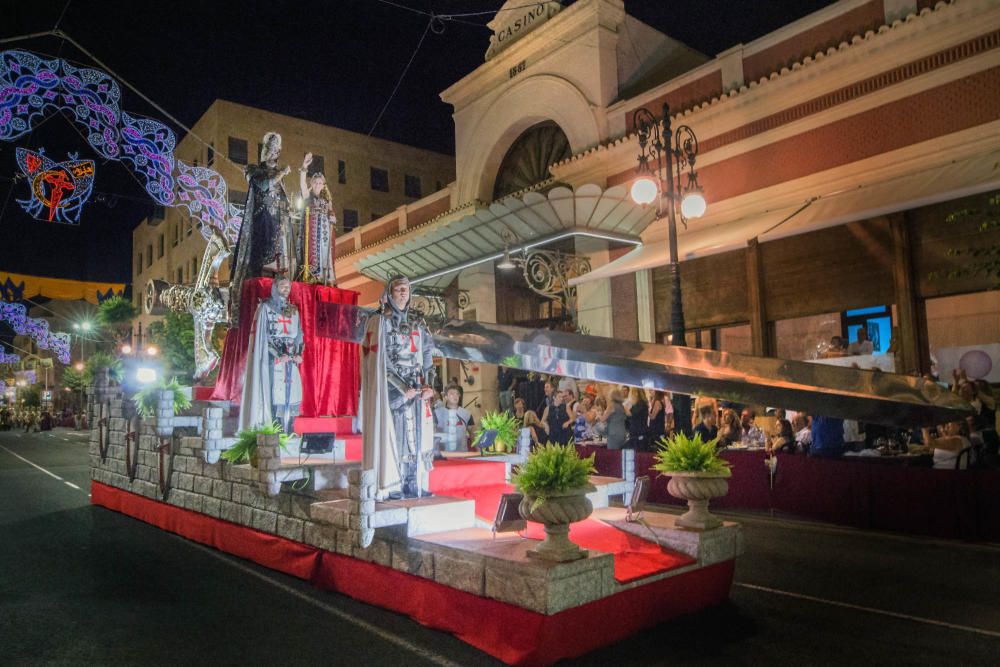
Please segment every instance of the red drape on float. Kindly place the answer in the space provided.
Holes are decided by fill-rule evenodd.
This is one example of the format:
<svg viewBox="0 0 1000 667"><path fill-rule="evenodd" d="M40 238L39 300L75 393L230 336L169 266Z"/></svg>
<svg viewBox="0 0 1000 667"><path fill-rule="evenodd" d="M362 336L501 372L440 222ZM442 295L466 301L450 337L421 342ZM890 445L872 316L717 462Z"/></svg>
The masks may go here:
<svg viewBox="0 0 1000 667"><path fill-rule="evenodd" d="M293 282L289 300L298 307L303 330L305 349L300 370L303 388L303 400L300 413L303 417L357 414L360 383L358 349L356 344L315 336L316 303L323 302L357 305L358 292L330 287ZM268 277L244 281L241 301L239 328L227 331L219 373L212 399L239 402L241 397L246 355L253 318L260 302L270 296L272 280Z"/></svg>

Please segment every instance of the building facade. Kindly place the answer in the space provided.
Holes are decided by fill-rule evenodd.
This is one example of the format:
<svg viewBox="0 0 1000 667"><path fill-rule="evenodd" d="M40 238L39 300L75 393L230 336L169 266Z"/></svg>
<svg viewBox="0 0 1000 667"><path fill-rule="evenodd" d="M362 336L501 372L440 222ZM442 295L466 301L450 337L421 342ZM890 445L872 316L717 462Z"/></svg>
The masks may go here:
<svg viewBox="0 0 1000 667"><path fill-rule="evenodd" d="M298 168L306 151L314 155L310 171L324 171L338 221L338 235L362 226L446 186L454 180L454 159L450 156L217 99L191 129L208 145L187 134L174 152L178 159L213 168L223 176L229 187L229 201L242 206L246 199L247 187L242 167L258 161L260 141L266 132L277 131L283 138L282 163L292 166L292 172L284 181L294 205L298 192ZM183 285L196 280L206 243L189 218L178 210L167 208L157 210L133 230L133 299L141 311L144 287L152 278ZM143 314L136 321L135 334L139 337L157 317ZM220 271L220 281L228 281L227 261Z"/></svg>
<svg viewBox="0 0 1000 667"><path fill-rule="evenodd" d="M880 338L878 349L894 348L897 372L928 372L942 349L1000 342L1000 305L993 276L947 277L963 260L953 250L998 242L997 233L979 233L982 217L949 222L952 212L982 210L1000 186L1000 4L992 0L842 0L747 44L739 44L714 57L703 56L628 15L621 0L580 0L565 8L550 2L526 20L511 0L490 24L495 33L484 63L441 94L455 108L457 177L453 184L340 239L336 269L344 287L361 291L361 303L374 303L385 275L406 266L419 284L436 291L452 315L511 324L551 319L569 304L577 326L596 336L664 342L671 336L666 221L628 200L626 192L636 176L638 140L633 127L635 111L645 107L657 117L668 103L674 126L689 125L701 141L696 168L709 211L678 229L688 345L796 359L807 359L832 335L852 336L861 325ZM501 259L524 257L545 248L586 261L567 274L575 288L554 295L531 283L525 260L514 271L497 268ZM465 393L485 409L495 408L495 368L466 368L472 379Z"/></svg>

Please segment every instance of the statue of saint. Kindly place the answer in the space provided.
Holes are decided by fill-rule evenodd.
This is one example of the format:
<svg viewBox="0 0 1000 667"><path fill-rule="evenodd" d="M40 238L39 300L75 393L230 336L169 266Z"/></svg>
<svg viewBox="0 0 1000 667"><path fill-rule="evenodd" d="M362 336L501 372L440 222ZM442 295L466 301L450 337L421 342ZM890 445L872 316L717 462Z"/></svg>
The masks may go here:
<svg viewBox="0 0 1000 667"><path fill-rule="evenodd" d="M300 281L332 286L337 285L334 270L335 226L337 221L332 206L332 197L326 183L325 175L320 171L309 173L308 169L313 161L312 153L306 153L300 171L300 190L303 201L303 221L299 253L302 259L300 266Z"/></svg>
<svg viewBox="0 0 1000 667"><path fill-rule="evenodd" d="M282 180L290 171L290 167L277 165L281 150L281 136L273 131L263 137L259 164L247 166L245 172L248 183L248 195L231 267L230 300L231 322L237 327L239 323L239 308L243 282L247 279L270 275L294 277L297 268L296 243L287 195Z"/></svg>

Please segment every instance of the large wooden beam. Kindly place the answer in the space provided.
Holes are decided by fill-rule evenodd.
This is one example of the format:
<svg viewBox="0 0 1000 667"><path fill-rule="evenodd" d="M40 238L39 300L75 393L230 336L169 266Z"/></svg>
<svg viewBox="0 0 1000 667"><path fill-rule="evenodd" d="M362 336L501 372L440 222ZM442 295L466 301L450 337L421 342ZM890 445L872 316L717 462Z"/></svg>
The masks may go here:
<svg viewBox="0 0 1000 667"><path fill-rule="evenodd" d="M756 237L748 241L746 257L747 285L747 301L751 336L752 354L756 356L772 356L774 352L771 330L768 326L766 308L764 297L763 267L761 259L760 244Z"/></svg>
<svg viewBox="0 0 1000 667"><path fill-rule="evenodd" d="M896 349L896 370L900 373L909 373L923 370L921 366L920 342L922 338L917 297L913 268L911 241L907 223L906 212L889 216L892 239L893 253L892 272L894 285L897 322L897 327L893 334L899 339L894 341Z"/></svg>

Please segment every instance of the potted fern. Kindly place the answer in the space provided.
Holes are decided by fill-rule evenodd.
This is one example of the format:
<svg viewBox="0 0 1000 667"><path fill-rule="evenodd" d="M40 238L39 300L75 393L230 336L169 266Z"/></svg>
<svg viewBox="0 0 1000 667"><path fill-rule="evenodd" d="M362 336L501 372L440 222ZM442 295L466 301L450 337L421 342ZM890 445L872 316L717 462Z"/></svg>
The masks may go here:
<svg viewBox="0 0 1000 667"><path fill-rule="evenodd" d="M542 523L546 534L545 540L529 551L527 556L558 562L570 561L586 557L587 553L569 540L568 535L570 524L587 518L593 511L592 503L586 495L596 489L589 481L589 476L595 473L594 455L581 460L574 445L547 444L537 448L513 474L512 481L519 492L524 496L519 506L520 515L527 520Z"/></svg>
<svg viewBox="0 0 1000 667"><path fill-rule="evenodd" d="M655 459L654 469L670 477L667 488L668 492L677 499L687 500L689 510L675 521L677 526L698 530L708 530L722 526L722 521L707 511L710 499L724 496L729 491L726 479L732 475L728 462L720 458L716 451L717 438L704 443L698 433L692 439L680 432L670 439L662 438Z"/></svg>
<svg viewBox="0 0 1000 667"><path fill-rule="evenodd" d="M174 414L190 408L191 402L184 390L174 377L169 381L162 379L148 385L138 392L133 398L137 414L143 418L156 417L157 434L163 437L171 437L173 429Z"/></svg>
<svg viewBox="0 0 1000 667"><path fill-rule="evenodd" d="M268 425L261 426L240 432L237 436L237 441L233 446L221 454L222 459L235 464L249 462L252 467L258 467L258 436L264 436L264 440L279 447L282 451L287 451L287 443L290 436L283 432L280 424L276 421Z"/></svg>
<svg viewBox="0 0 1000 667"><path fill-rule="evenodd" d="M497 434L494 445L486 451L499 452L515 452L520 426L517 419L505 411L486 412L481 420L479 429L476 433L474 444L478 443L484 432L488 430L496 430Z"/></svg>

